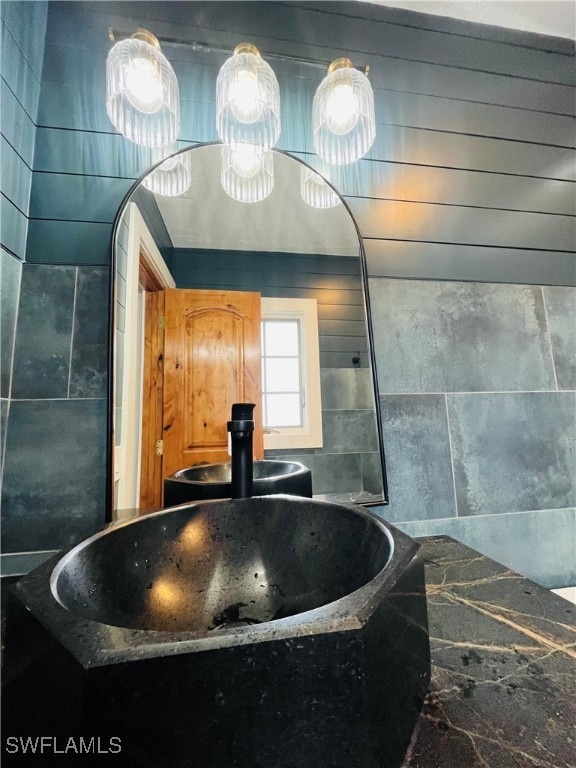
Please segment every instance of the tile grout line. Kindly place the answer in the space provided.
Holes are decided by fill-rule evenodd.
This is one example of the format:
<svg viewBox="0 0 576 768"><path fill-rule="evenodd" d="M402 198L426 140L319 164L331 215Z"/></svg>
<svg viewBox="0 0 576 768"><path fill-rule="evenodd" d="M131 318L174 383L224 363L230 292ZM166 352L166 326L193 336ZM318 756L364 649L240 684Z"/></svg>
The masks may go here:
<svg viewBox="0 0 576 768"><path fill-rule="evenodd" d="M460 517L459 513L456 488L455 477L454 457L450 427L450 420L448 406L447 393L444 393L446 417L447 421L447 427L450 456L451 469L453 485L453 489L455 508L456 518Z"/></svg>
<svg viewBox="0 0 576 768"><path fill-rule="evenodd" d="M412 396L416 397L423 396L443 396L447 394L454 396L479 395L484 395L488 394L493 395L518 394L547 394L559 392L576 392L576 389L571 388L558 390L553 388L548 389L532 390L487 390L465 391L451 391L447 393L438 391L436 392L380 392L379 396L384 397L393 397Z"/></svg>
<svg viewBox="0 0 576 768"><path fill-rule="evenodd" d="M546 333L549 345L550 351L550 355L552 363L552 370L553 370L555 386L557 391L559 391L556 368L553 348L550 329L550 326L547 309L544 288L543 286L538 286L541 292L544 311L545 320L546 324Z"/></svg>
<svg viewBox="0 0 576 768"><path fill-rule="evenodd" d="M502 518L506 516L516 516L546 512L572 512L576 514L576 508L572 507L558 507L560 508L540 509L518 510L503 512L495 512L460 516L457 518L452 517L432 518L421 520L414 520L398 521L398 524L416 524L434 522L442 522L456 519L463 520L477 520L483 518Z"/></svg>
<svg viewBox="0 0 576 768"><path fill-rule="evenodd" d="M69 369L67 391L67 399L70 399L70 393L72 373L73 346L74 338L75 321L76 303L78 287L78 279L79 269L77 265L75 269L74 294L72 312L72 321L70 345L69 362Z"/></svg>

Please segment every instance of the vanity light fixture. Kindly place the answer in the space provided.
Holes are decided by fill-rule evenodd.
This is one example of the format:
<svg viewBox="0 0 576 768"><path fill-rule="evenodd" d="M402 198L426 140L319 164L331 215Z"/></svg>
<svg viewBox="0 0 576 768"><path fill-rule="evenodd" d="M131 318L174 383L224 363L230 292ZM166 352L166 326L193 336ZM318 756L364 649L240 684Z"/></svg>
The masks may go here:
<svg viewBox="0 0 576 768"><path fill-rule="evenodd" d="M177 140L180 127L180 106L178 82L172 67L161 51L158 39L145 29L138 29L131 37L117 42L109 52L106 65L107 113L114 127L127 138L140 145L148 147L163 147Z"/></svg>
<svg viewBox="0 0 576 768"><path fill-rule="evenodd" d="M225 61L218 74L216 88L216 124L218 135L224 144L231 145L249 143L254 144L263 149L269 149L275 145L280 135L280 97L278 81L272 69L262 58L257 48L249 43L242 43L235 48L232 56Z"/></svg>
<svg viewBox="0 0 576 768"><path fill-rule="evenodd" d="M367 153L374 142L376 130L373 89L366 75L354 67L349 58L338 58L329 65L328 73L316 91L313 104L313 129L315 150L320 157L327 162L336 165L346 165L359 159Z"/></svg>
<svg viewBox="0 0 576 768"><path fill-rule="evenodd" d="M186 152L173 156L173 153L177 151L177 146L174 144L167 147L153 150L152 155L154 163L159 161L164 157L168 158L141 182L147 189L156 194L167 197L177 197L182 195L190 188L192 180L190 153Z"/></svg>
<svg viewBox="0 0 576 768"><path fill-rule="evenodd" d="M262 201L271 193L274 186L273 158L271 150L258 147L253 144L239 144L233 145L223 144L221 150L221 181L223 189L230 197L239 202L252 203Z"/></svg>
<svg viewBox="0 0 576 768"><path fill-rule="evenodd" d="M301 195L303 199L309 206L319 209L326 209L338 206L341 202L339 196L329 185L322 176L311 168L302 165L300 169L300 185Z"/></svg>

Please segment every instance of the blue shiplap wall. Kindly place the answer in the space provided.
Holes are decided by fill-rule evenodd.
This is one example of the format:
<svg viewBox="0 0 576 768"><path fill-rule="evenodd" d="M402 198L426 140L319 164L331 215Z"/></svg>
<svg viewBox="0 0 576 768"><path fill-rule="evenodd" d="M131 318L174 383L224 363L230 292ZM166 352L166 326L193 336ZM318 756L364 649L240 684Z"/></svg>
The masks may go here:
<svg viewBox="0 0 576 768"><path fill-rule="evenodd" d="M398 313L394 325L399 340L409 325L398 300L405 289L415 299L423 289L416 284L424 278L430 296L437 280L565 286L574 284L574 47L570 41L512 32L360 3L141 2L89 3L49 2L31 187L26 258L35 265L65 268L100 268L109 265L108 244L114 213L130 184L150 162L146 153L115 134L105 112L104 67L109 45L108 26L130 32L138 26L149 26L158 35L202 42L214 48L230 48L247 38L264 50L325 61L351 51L357 64L370 64L378 119L378 138L368 157L343 172L340 187L361 228L372 280L389 281ZM562 508L555 514L541 507L520 520L510 508L476 507L465 517L478 525L457 529L481 550L507 529L521 536L503 545L498 558L509 563L515 551L540 552L527 566L542 583L572 578L572 563L566 552L536 545L548 520L549 540L574 541L574 509ZM181 84L184 144L214 139L214 84L224 55L165 47ZM311 159L310 107L320 70L276 59L271 62L279 78L283 102L281 148ZM19 457L34 449L47 465L66 462L70 441L97 443L105 425L94 411L83 434L61 434L53 460L45 456L54 446L20 444L8 427L8 454L17 481ZM564 355L570 355L569 301L558 302L547 327L554 343L554 322ZM388 438L393 462L416 435L390 412ZM21 507L23 516L57 517L58 492L46 485L36 509ZM481 439L473 440L464 413L457 412L465 447L482 471ZM431 440L431 452L421 452L423 465L431 477L442 464L446 444ZM69 502L66 513L77 521L77 532L103 513L103 490L100 511L82 512L82 504ZM390 367L382 354L378 375L382 396L395 393ZM432 397L421 423L424 438L443 411ZM486 319L479 308L467 327L471 338L476 338ZM547 408L521 412L535 426L554 405L549 399ZM464 290L453 298L456 317L469 305ZM394 519L414 522L413 511L397 507ZM567 443L553 446L561 465L569 456ZM25 545L28 526L13 525L14 536ZM375 340L383 352L391 330L383 328ZM6 3L25 16L35 3ZM18 240L18 221L10 222L9 236ZM450 356L436 359L438 366L453 367ZM545 485L555 481L544 471L537 481ZM63 544L51 534L44 546ZM521 449L520 442L509 439L510 451ZM92 458L100 473L104 458ZM422 370L425 361L414 358L413 365ZM104 300L91 311L104 312ZM46 399L42 408L51 409L55 403ZM495 325L508 323L505 312Z"/></svg>
<svg viewBox="0 0 576 768"><path fill-rule="evenodd" d="M0 4L1 93L0 127L1 133L0 157L1 161L1 241L3 248L22 260L25 254L34 149L43 55L47 16L47 3L39 2L28 4L15 2Z"/></svg>

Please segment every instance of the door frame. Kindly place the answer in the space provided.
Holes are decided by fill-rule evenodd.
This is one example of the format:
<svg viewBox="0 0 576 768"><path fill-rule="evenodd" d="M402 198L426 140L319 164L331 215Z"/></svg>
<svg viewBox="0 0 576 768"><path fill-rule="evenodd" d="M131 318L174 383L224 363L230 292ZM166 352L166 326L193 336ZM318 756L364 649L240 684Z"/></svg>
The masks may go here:
<svg viewBox="0 0 576 768"><path fill-rule="evenodd" d="M128 206L127 226L128 226L126 284L125 351L122 382L122 404L120 433L123 441L114 449L114 479L118 484L114 511L140 508L140 473L142 457L141 435L142 431L143 405L142 398L145 313L145 292L151 290L162 290L175 287L175 283L161 254L136 204L132 202Z"/></svg>

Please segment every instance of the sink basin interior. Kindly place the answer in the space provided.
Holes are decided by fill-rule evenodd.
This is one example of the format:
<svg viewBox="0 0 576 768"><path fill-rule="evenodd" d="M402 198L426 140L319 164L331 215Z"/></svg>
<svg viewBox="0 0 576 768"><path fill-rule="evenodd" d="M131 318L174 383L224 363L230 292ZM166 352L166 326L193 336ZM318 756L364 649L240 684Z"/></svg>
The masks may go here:
<svg viewBox="0 0 576 768"><path fill-rule="evenodd" d="M164 506L170 507L196 500L229 498L232 494L231 481L232 470L230 461L212 464L199 465L179 470L164 480ZM276 460L259 460L253 462L253 497L274 494L287 494L311 498L313 494L311 470L299 462Z"/></svg>
<svg viewBox="0 0 576 768"><path fill-rule="evenodd" d="M224 462L216 464L202 465L180 470L174 474L174 478L190 482L213 483L231 483L231 462ZM265 460L253 462L253 476L254 480L279 478L296 474L306 469L303 465L298 462Z"/></svg>
<svg viewBox="0 0 576 768"><path fill-rule="evenodd" d="M324 606L362 587L387 565L393 550L388 530L369 515L345 506L282 496L200 502L143 517L94 536L70 551L58 564L52 573L51 586L54 597L66 608L84 618L125 628L177 631L216 632L225 627L244 626L276 620Z"/></svg>

